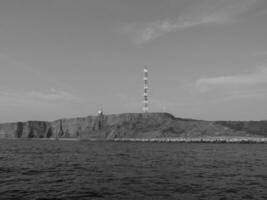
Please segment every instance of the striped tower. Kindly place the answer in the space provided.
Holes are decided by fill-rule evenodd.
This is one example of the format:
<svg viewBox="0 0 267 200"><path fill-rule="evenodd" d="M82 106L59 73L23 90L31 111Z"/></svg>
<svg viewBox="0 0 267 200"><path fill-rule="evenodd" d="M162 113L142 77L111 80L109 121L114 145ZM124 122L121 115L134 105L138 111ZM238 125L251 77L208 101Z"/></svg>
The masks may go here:
<svg viewBox="0 0 267 200"><path fill-rule="evenodd" d="M143 108L143 112L146 113L148 112L148 69L146 65L144 68L144 100L143 104L144 102Z"/></svg>

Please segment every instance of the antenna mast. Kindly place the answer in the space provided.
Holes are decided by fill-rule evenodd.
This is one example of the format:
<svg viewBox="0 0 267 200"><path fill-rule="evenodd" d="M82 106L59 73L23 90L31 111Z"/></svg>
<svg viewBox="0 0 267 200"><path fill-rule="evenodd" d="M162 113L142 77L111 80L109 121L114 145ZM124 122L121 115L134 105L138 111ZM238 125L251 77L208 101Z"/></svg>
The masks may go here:
<svg viewBox="0 0 267 200"><path fill-rule="evenodd" d="M143 108L143 112L146 113L147 113L149 109L148 106L148 70L147 66L144 66L144 100L143 104L144 102Z"/></svg>

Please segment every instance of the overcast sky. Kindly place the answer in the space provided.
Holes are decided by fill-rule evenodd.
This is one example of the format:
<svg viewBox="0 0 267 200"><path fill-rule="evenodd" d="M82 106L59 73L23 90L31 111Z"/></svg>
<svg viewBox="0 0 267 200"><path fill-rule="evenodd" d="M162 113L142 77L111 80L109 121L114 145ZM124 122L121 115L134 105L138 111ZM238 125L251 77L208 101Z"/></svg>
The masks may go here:
<svg viewBox="0 0 267 200"><path fill-rule="evenodd" d="M35 120L53 120L61 118L95 115L99 107L103 107L105 113L142 112L143 88L143 66L147 64L149 71L150 97L150 112L169 112L179 117L213 120L267 120L267 0L261 0L71 0L0 0L0 122Z"/></svg>

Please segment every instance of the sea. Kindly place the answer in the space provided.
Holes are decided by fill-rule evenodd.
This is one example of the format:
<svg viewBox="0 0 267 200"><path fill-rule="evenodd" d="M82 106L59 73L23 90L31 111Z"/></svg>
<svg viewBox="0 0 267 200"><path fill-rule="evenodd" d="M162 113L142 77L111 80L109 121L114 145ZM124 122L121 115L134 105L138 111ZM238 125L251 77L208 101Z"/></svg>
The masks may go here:
<svg viewBox="0 0 267 200"><path fill-rule="evenodd" d="M70 141L24 140L0 140L0 199L7 200L66 200L104 199L125 200L129 199L140 200L155 200L159 199L166 200L170 199L179 200L238 200L267 199L267 144L238 144L216 143L165 143L121 142L89 141Z"/></svg>

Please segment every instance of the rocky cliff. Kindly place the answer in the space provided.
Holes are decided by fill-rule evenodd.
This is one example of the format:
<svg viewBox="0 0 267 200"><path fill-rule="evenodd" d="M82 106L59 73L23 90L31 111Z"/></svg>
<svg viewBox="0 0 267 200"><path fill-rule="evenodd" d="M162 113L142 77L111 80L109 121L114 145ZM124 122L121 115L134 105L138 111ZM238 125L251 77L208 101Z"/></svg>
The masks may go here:
<svg viewBox="0 0 267 200"><path fill-rule="evenodd" d="M176 118L170 114L166 113L131 113L127 114L110 115L96 116L90 116L82 118L62 119L51 122L34 121L11 123L0 124L0 138L60 138L103 139L126 138L191 138L215 136L262 136L267 137L267 121L249 122L231 122L223 121L217 122L196 120L190 119Z"/></svg>

